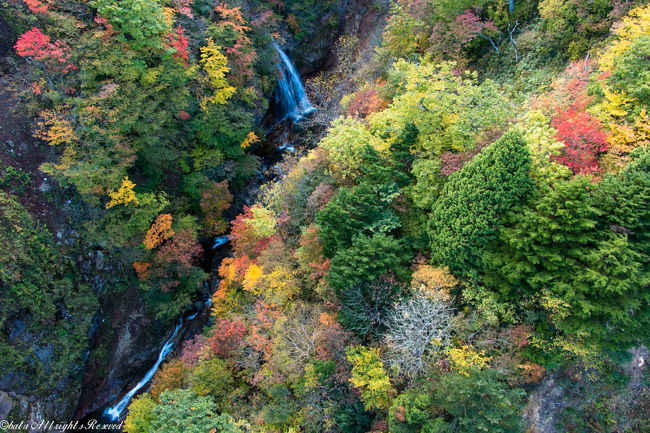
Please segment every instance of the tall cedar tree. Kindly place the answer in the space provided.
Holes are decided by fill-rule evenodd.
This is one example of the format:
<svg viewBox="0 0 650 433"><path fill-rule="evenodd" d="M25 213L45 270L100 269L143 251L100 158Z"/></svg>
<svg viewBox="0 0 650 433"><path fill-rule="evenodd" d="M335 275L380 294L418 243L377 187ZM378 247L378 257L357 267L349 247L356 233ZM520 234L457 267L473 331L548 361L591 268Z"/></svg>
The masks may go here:
<svg viewBox="0 0 650 433"><path fill-rule="evenodd" d="M316 215L316 222L319 226L319 240L323 246L323 250L326 257L331 258L339 251L351 247L354 237L361 234L382 233L389 233L399 227L399 221L393 210L387 204L377 193L371 184L367 182L363 182L354 188L341 188L334 198Z"/></svg>
<svg viewBox="0 0 650 433"><path fill-rule="evenodd" d="M528 196L532 189L532 182L529 172L531 160L526 144L519 131L511 130L500 139L486 148L460 170L450 176L437 201L433 204L428 226L432 262L448 266L455 275L476 275L475 271L481 267L481 256L485 248L498 232L502 217Z"/></svg>
<svg viewBox="0 0 650 433"><path fill-rule="evenodd" d="M543 338L554 341L566 350L582 353L600 349L623 349L633 344L642 325L637 318L639 311L647 306L647 281L642 272L639 253L631 248L626 234L619 233L615 226L598 225L604 214L598 207L603 205L592 192L596 187L591 182L591 178L579 176L572 180L560 182L542 193L538 199L518 213L510 216L509 223L501 232L501 244L491 248L484 258L490 269L485 281L499 293L503 300L520 306L522 299L532 300L527 317L533 317L539 334Z"/></svg>

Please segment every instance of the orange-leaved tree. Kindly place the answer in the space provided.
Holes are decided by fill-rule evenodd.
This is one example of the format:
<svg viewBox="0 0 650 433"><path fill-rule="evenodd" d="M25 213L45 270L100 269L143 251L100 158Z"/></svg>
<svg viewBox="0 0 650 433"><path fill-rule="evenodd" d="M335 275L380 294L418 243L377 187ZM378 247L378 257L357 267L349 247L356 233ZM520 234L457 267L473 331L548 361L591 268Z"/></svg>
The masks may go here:
<svg viewBox="0 0 650 433"><path fill-rule="evenodd" d="M169 214L159 214L154 222L146 233L143 243L146 249L150 250L155 248L162 244L167 239L175 235L171 227L172 221L172 216Z"/></svg>

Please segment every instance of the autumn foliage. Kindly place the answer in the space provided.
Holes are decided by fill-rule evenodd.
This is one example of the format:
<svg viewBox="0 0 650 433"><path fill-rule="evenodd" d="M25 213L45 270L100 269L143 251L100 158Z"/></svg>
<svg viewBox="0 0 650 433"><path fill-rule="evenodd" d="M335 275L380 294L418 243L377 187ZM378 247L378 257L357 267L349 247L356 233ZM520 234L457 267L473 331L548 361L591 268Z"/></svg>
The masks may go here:
<svg viewBox="0 0 650 433"><path fill-rule="evenodd" d="M238 320L220 319L216 324L208 341L212 351L215 355L225 358L231 356L237 350L243 339L246 332L246 327L243 321Z"/></svg>
<svg viewBox="0 0 650 433"><path fill-rule="evenodd" d="M221 234L226 230L228 225L223 216L224 211L230 208L233 197L228 188L228 182L225 180L218 183L213 183L207 188L203 190L200 202L201 209L204 215L204 219L203 223L208 233L212 235L217 235Z"/></svg>
<svg viewBox="0 0 650 433"><path fill-rule="evenodd" d="M380 96L377 87L372 87L355 93L348 107L348 115L364 118L368 116L369 114L380 111L388 106L388 102Z"/></svg>
<svg viewBox="0 0 650 433"><path fill-rule="evenodd" d="M135 184L128 179L128 177L124 177L122 180L122 184L118 190L113 192L109 192L110 201L106 205L106 209L109 209L117 205L122 205L126 206L130 203L136 204L136 206L139 202L134 190Z"/></svg>
<svg viewBox="0 0 650 433"><path fill-rule="evenodd" d="M139 280L144 281L148 280L150 277L150 273L151 263L149 263L141 261L137 261L133 263L133 267L136 273Z"/></svg>
<svg viewBox="0 0 650 433"><path fill-rule="evenodd" d="M246 149L250 147L252 145L261 141L253 131L249 132L244 140L240 145L241 149Z"/></svg>
<svg viewBox="0 0 650 433"><path fill-rule="evenodd" d="M171 227L172 221L172 216L168 214L161 214L156 217L156 219L147 232L143 242L146 249L150 250L159 246L167 239L173 236L174 232Z"/></svg>
<svg viewBox="0 0 650 433"><path fill-rule="evenodd" d="M206 111L209 104L225 104L237 90L227 82L226 75L231 70L227 65L227 58L221 51L222 47L216 45L212 39L208 39L207 45L201 48L201 62L206 75L206 83L215 91L212 95L204 98L201 102L202 109Z"/></svg>
<svg viewBox="0 0 650 433"><path fill-rule="evenodd" d="M201 245L197 242L196 237L189 229L182 229L175 233L171 240L160 247L156 254L155 260L157 264L171 264L176 265L174 270L182 275L183 274L190 271L203 252Z"/></svg>
<svg viewBox="0 0 650 433"><path fill-rule="evenodd" d="M14 47L17 53L22 57L31 57L37 60L45 62L49 67L58 72L65 74L77 68L70 60L71 55L70 50L66 44L60 40L53 42L49 36L43 34L38 28L34 27L19 37Z"/></svg>
<svg viewBox="0 0 650 433"><path fill-rule="evenodd" d="M207 344L207 339L203 334L198 334L193 338L184 342L182 350L181 359L184 364L188 367L195 366L201 360L207 357L207 353L209 348Z"/></svg>
<svg viewBox="0 0 650 433"><path fill-rule="evenodd" d="M189 65L188 38L183 34L185 30L182 26L178 26L175 31L168 33L168 38L170 43L175 50L173 54L173 58L180 59L187 68Z"/></svg>
<svg viewBox="0 0 650 433"><path fill-rule="evenodd" d="M108 21L107 19L99 15L97 15L94 19L95 22L101 25L105 28L101 37L103 42L109 42L116 34L117 36L117 31L113 27Z"/></svg>
<svg viewBox="0 0 650 433"><path fill-rule="evenodd" d="M79 372L85 367L103 372L119 341L110 333L95 344L89 341L98 304L79 297L84 289L122 308L124 294L137 298L143 320L160 332L139 331L145 362L180 320L175 347L141 397L130 403L126 433L355 432L518 432L536 428L522 425L522 412L535 383L560 387L566 396L555 412L559 431L594 429L638 428L628 401L612 394L630 393L618 373L628 375L622 353L640 356L650 315L649 271L650 87L650 6L644 6L612 28L595 28L642 2L562 0L516 1L382 0L352 23L345 21L343 2L311 0L84 0L11 0L2 4L18 14L11 27L25 30L15 45L19 67L8 69L38 139L49 145L41 170L52 178L54 206L63 203L79 230L52 249L14 247L29 227L0 205L0 263L9 262L8 273L0 266L0 328L12 330L13 315L36 318L27 326L37 339L81 330L72 345L46 342L74 354L76 361L42 362L33 342L0 334L0 353L9 353L8 374L0 373L0 381L34 370L47 379L51 369ZM295 59L297 70L309 75L324 67L304 85L315 114L275 125L273 99L283 90L277 48L280 44ZM16 195L27 177L18 159L0 170L0 195ZM558 30L595 35L580 47L569 34L570 52L548 34ZM39 282L32 278L42 266L31 255L61 256L61 262ZM296 145L270 155L264 151L286 140ZM61 394L57 373L43 395ZM583 367L585 380L565 380ZM12 366L19 351L26 352L25 362ZM111 380L96 391L111 395ZM594 409L572 408L581 399ZM330 48L325 66L316 60ZM31 308L34 300L49 312Z"/></svg>
<svg viewBox="0 0 650 433"><path fill-rule="evenodd" d="M252 258L256 256L269 242L269 236L263 236L266 234L257 230L254 223L255 221L254 208L244 207L244 212L236 217L231 224L231 231L230 238L236 255L241 256L248 256Z"/></svg>
<svg viewBox="0 0 650 433"><path fill-rule="evenodd" d="M174 389L181 388L185 382L186 373L187 371L183 363L179 360L173 360L163 365L153 378L152 385L150 392L151 395L156 401L164 391Z"/></svg>
<svg viewBox="0 0 650 433"><path fill-rule="evenodd" d="M42 3L41 1L37 0L24 0L25 3L30 10L34 13L41 14L39 13L44 13L48 11L48 7L47 3Z"/></svg>
<svg viewBox="0 0 650 433"><path fill-rule="evenodd" d="M241 7L229 7L224 3L220 2L215 5L214 10L217 16L221 18L217 25L221 28L231 29L237 35L237 39L233 45L225 46L224 49L228 57L229 61L233 64L235 73L233 77L238 84L242 84L248 79L252 78L254 73L252 67L256 53L252 47L251 40L247 35L251 30L241 12Z"/></svg>
<svg viewBox="0 0 650 433"><path fill-rule="evenodd" d="M190 18L193 18L193 13L191 7L193 3L193 0L174 0L173 2L174 8L178 13L186 16Z"/></svg>
<svg viewBox="0 0 650 433"><path fill-rule="evenodd" d="M565 144L562 154L556 158L558 162L562 163L578 174L591 174L599 172L600 168L598 159L599 155L607 151L609 146L607 136L602 130L602 126L599 120L587 112L572 107L563 113L559 113L552 121L552 125L557 131L556 139Z"/></svg>
<svg viewBox="0 0 650 433"><path fill-rule="evenodd" d="M59 145L76 140L77 138L72 125L70 121L64 117L62 113L58 113L52 110L44 110L39 115L38 121L36 122L34 136L45 141L50 145L54 146ZM38 87L38 94L41 90L37 83L33 83Z"/></svg>

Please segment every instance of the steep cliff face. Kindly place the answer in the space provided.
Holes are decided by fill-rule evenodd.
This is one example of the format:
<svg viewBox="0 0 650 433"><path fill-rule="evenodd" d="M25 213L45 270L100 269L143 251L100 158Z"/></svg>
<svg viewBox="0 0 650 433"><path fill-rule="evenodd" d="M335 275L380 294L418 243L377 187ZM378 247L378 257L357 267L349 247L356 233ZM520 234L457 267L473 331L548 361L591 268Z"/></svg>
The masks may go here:
<svg viewBox="0 0 650 433"><path fill-rule="evenodd" d="M302 75L311 75L333 66L332 48L337 39L342 35L357 36L363 49L373 38L381 34L388 7L388 2L371 0L338 0L332 8L321 15L313 25L309 34L299 38L286 31L283 35L287 41L286 51L293 60L297 68Z"/></svg>
<svg viewBox="0 0 650 433"><path fill-rule="evenodd" d="M15 36L7 23L4 18L0 15L0 56L6 56L11 51L11 47L15 40Z"/></svg>
<svg viewBox="0 0 650 433"><path fill-rule="evenodd" d="M590 413L589 409L582 406L588 406L598 399L602 399L598 412L609 413L610 422L618 427L614 431L640 431L636 425L629 425L635 419L627 414L647 413L647 378L648 370L647 363L650 353L646 347L641 346L629 350L630 360L623 365L621 371L621 385L609 388L601 381L579 381L562 371L548 373L537 387L529 392L527 404L522 415L529 433L559 433L567 430L563 418L569 412L581 409L578 413L585 414Z"/></svg>
<svg viewBox="0 0 650 433"><path fill-rule="evenodd" d="M158 342L163 340L165 330L152 325L152 320L144 314L144 306L138 295L137 288L131 287L118 299L107 303L102 307L104 320L98 330L86 367L82 382L82 391L74 418L83 418L100 409L108 402L116 398L125 386L129 385L131 381L137 381L138 376L144 373L155 360L157 353Z"/></svg>
<svg viewBox="0 0 650 433"><path fill-rule="evenodd" d="M52 206L50 192L52 185L45 174L38 170L39 165L46 160L51 150L35 141L30 134L30 119L21 112L18 98L14 92L16 84L11 76L5 75L0 78L0 162L0 267L0 292L2 299L0 306L0 419L19 419L37 421L47 417L58 420L71 419L79 392L89 334L98 305L93 290L82 278L70 253L75 245L78 235L69 232L65 238L61 229L65 214ZM13 70L11 58L1 55L9 53L5 42L14 38L5 21L0 18L0 69Z"/></svg>

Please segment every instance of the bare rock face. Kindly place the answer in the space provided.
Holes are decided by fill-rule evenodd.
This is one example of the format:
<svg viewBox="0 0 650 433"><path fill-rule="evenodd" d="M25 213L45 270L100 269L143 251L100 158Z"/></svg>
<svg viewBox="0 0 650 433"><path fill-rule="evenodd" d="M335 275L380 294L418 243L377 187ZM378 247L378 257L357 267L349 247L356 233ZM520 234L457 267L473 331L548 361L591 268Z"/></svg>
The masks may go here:
<svg viewBox="0 0 650 433"><path fill-rule="evenodd" d="M0 391L0 420L5 420L15 422L22 422L28 427L26 431L29 433L35 433L43 431L43 428L38 428L39 424L45 421L47 416L56 413L55 402L24 395L13 392L6 392Z"/></svg>
<svg viewBox="0 0 650 433"><path fill-rule="evenodd" d="M7 392L0 391L0 419L6 419L11 411L14 405L14 401L11 397Z"/></svg>
<svg viewBox="0 0 650 433"><path fill-rule="evenodd" d="M82 383L82 391L75 417L81 419L97 411L118 397L128 387L140 378L156 360L160 342L164 338L158 335L160 332L144 314L142 305L134 305L134 299L129 292L124 295L125 304L116 305L109 315L109 321L103 323L99 330L100 340L100 347L91 355L95 358L90 358ZM110 357L109 362L105 362L104 356ZM107 354L102 348L107 348L111 351Z"/></svg>
<svg viewBox="0 0 650 433"><path fill-rule="evenodd" d="M559 433L555 427L556 417L558 410L563 406L563 402L565 391L559 383L557 374L550 374L545 377L542 382L529 396L528 403L524 411L524 420L528 427L527 431L534 433Z"/></svg>
<svg viewBox="0 0 650 433"><path fill-rule="evenodd" d="M527 433L563 433L556 426L559 416L565 408L579 406L581 395L566 392L562 384L562 380L566 381L566 377L562 378L562 372L555 372L547 375L539 386L529 393L527 405L523 413ZM621 367L628 380L627 385L623 391L610 395L611 400L615 402L615 406L633 412L640 401L644 399L644 393L648 392L644 385L643 380L644 370L648 368L647 362L650 357L650 351L644 346L632 348L628 351L631 356L630 360ZM619 424L620 431L628 431L625 424Z"/></svg>
<svg viewBox="0 0 650 433"><path fill-rule="evenodd" d="M0 16L0 56L8 55L11 51L16 38L11 29L5 20Z"/></svg>
<svg viewBox="0 0 650 433"><path fill-rule="evenodd" d="M372 0L337 0L333 9L328 13L319 14L319 22L314 25L314 30L306 37L299 41L287 37L286 51L302 75L311 75L325 68L329 67L332 60L332 48L338 38L343 35L357 36L363 46L367 39L373 37L376 29L381 36L382 21L388 8L381 5L382 1ZM335 27L331 23L336 23Z"/></svg>

